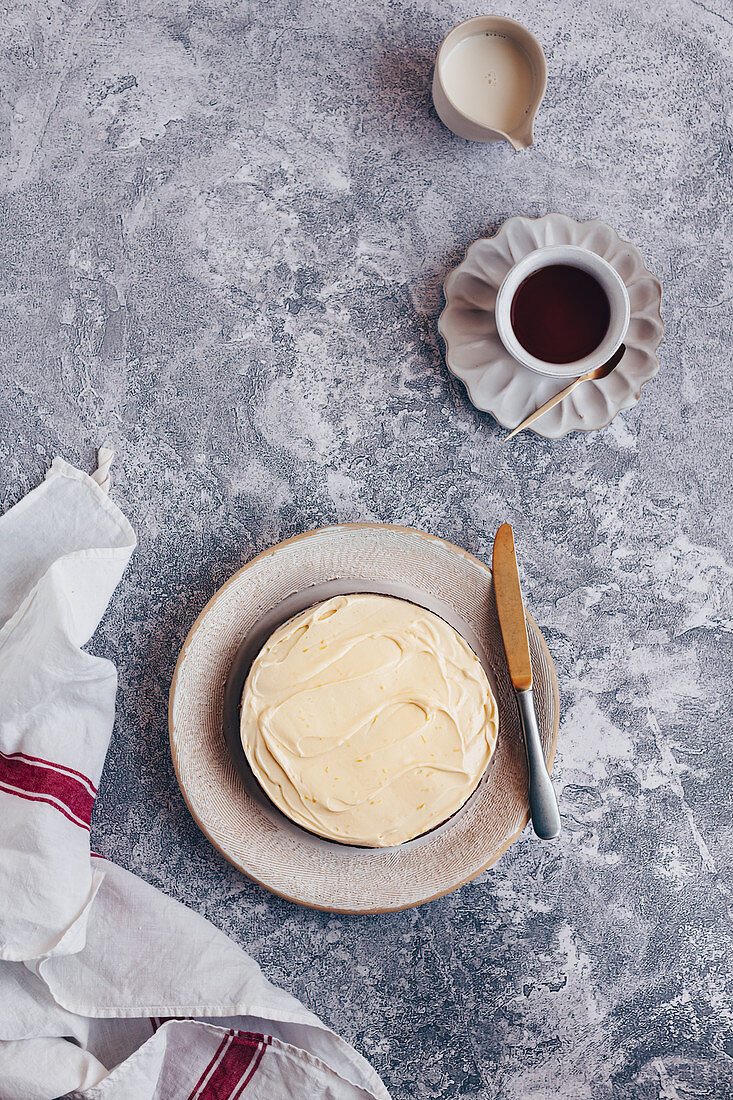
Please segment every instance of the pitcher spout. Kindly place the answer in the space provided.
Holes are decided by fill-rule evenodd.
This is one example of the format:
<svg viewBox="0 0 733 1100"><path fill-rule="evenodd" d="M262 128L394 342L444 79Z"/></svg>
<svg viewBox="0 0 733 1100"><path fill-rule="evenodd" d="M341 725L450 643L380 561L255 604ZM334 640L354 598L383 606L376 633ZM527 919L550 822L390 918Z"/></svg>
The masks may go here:
<svg viewBox="0 0 733 1100"><path fill-rule="evenodd" d="M515 150L518 151L529 147L534 143L533 126L534 118L530 117L519 128L511 133L506 133L506 138Z"/></svg>

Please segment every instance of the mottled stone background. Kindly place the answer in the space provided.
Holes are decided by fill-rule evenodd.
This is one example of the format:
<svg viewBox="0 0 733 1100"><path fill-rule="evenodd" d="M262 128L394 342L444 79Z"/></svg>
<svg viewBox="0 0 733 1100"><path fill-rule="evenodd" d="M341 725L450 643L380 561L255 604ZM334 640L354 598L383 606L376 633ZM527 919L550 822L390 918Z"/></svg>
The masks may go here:
<svg viewBox="0 0 733 1100"><path fill-rule="evenodd" d="M726 647L731 624L730 526L731 242L731 58L733 15L729 0L521 0L498 9L531 25L547 50L550 78L532 149L471 145L445 131L430 105L431 64L440 39L458 20L481 10L462 0L231 0L20 0L2 9L2 89L0 503L7 507L39 480L55 453L91 470L95 444L109 438L117 451L113 494L138 530L140 546L92 646L120 667L119 715L93 823L94 847L205 914L255 955L270 978L293 991L372 1060L397 1099L721 1098L733 1093L730 961L731 683ZM556 775L565 830L557 844L542 844L529 833L481 880L419 910L377 918L333 918L279 901L245 879L217 855L190 819L172 772L166 729L167 694L177 651L198 611L231 571L277 540L327 522L370 519L417 525L487 557L497 524L510 519L517 531L528 598L556 659L563 700ZM447 374L436 330L443 278L476 237L493 233L507 216L550 211L605 219L638 245L664 287L661 371L639 403L602 432L550 442L526 434L511 444Z"/></svg>

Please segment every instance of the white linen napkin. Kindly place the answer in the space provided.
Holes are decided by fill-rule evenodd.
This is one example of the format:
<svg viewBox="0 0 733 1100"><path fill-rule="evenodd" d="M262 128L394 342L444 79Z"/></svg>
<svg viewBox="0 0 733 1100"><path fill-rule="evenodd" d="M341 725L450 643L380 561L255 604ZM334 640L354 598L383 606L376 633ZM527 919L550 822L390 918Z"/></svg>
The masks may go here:
<svg viewBox="0 0 733 1100"><path fill-rule="evenodd" d="M94 798L113 725L116 682L115 666L82 650L99 622L135 546L135 535L127 520L107 496L111 452L100 452L100 469L90 477L57 458L44 482L0 519L0 1100L51 1100L64 1094L96 1100L318 1100L389 1100L387 1091L367 1062L296 1000L264 979L256 963L210 923L128 872L89 852L89 825Z"/></svg>

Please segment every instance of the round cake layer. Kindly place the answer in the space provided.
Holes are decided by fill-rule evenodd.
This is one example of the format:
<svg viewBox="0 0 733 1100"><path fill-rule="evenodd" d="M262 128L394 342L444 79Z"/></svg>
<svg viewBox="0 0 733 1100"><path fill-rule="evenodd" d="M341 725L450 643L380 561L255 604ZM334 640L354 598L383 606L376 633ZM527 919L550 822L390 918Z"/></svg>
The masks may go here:
<svg viewBox="0 0 733 1100"><path fill-rule="evenodd" d="M399 844L434 828L458 810L477 786L494 750L498 730L497 708L483 667L467 643L440 617L404 600L376 595L358 594L334 597L299 614L276 630L255 659L245 684L241 714L241 741L252 771L271 801L294 822L325 838L358 845L379 847Z"/></svg>

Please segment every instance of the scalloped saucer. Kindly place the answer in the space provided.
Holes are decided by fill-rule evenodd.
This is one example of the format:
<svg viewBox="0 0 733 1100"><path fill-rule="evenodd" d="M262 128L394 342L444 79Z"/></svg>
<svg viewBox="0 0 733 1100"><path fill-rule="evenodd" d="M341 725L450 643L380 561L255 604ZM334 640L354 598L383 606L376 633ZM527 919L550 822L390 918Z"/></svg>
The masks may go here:
<svg viewBox="0 0 733 1100"><path fill-rule="evenodd" d="M622 240L610 226L597 219L579 223L564 214L552 213L537 219L515 217L506 221L495 236L473 242L461 264L447 278L444 288L446 304L437 325L446 345L446 363L452 374L463 382L475 407L490 413L509 430L569 383L567 378L542 377L517 362L505 349L496 330L494 307L499 286L510 268L530 251L540 247L563 244L580 245L603 257L620 274L630 295L631 317L625 341L627 350L620 364L607 378L584 383L528 429L547 438L558 438L573 430L596 430L606 426L619 412L634 405L641 397L641 387L659 372L657 353L664 329L660 313L661 285L646 267L640 252L633 244Z"/></svg>

